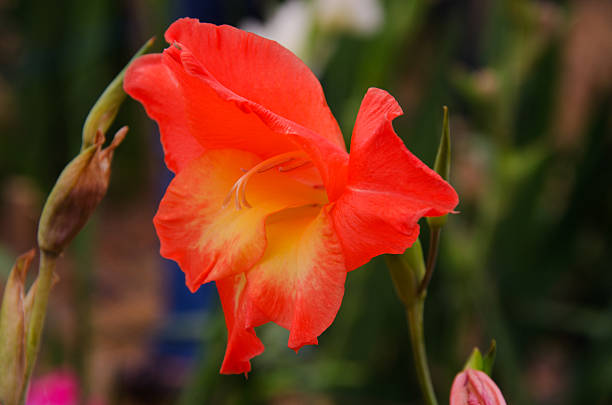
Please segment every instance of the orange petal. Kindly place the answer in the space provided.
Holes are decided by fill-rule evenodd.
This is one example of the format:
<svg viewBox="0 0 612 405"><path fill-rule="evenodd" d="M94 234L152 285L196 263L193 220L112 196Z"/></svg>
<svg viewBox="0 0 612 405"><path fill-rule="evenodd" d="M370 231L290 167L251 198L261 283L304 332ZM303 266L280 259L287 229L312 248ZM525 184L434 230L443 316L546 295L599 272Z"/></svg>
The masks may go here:
<svg viewBox="0 0 612 405"><path fill-rule="evenodd" d="M256 335L254 328L266 322L265 318L245 297L246 276L242 273L216 281L216 284L222 305L228 331L228 341L224 358L220 372L224 374L233 374L248 373L251 369L250 359L263 352L264 346Z"/></svg>
<svg viewBox="0 0 612 405"><path fill-rule="evenodd" d="M163 63L163 57L160 53L141 56L129 65L124 81L125 91L137 100L141 101L146 110L147 114L157 122L159 126L166 164L169 169L176 173L194 159L200 156L204 150L203 146L193 137L193 130L200 130L189 117L189 107L183 94L184 90L182 85L177 81L175 73Z"/></svg>
<svg viewBox="0 0 612 405"><path fill-rule="evenodd" d="M327 105L320 83L307 66L297 57L278 43L232 27L201 23L197 19L184 18L173 23L164 34L167 42L189 50L206 70L224 87L243 98L258 104L277 115L287 119L324 136L333 143L345 149L341 132Z"/></svg>
<svg viewBox="0 0 612 405"><path fill-rule="evenodd" d="M418 221L422 216L438 216L451 212L458 202L457 194L449 184L406 149L400 138L394 132L391 121L403 112L393 97L383 90L370 88L364 98L355 125L348 168L348 178L346 188L334 205L330 213L346 254L347 268L351 270L365 263L373 257L385 253L401 253L415 242L419 232Z"/></svg>
<svg viewBox="0 0 612 405"><path fill-rule="evenodd" d="M317 344L317 338L331 323L337 314L343 294L346 274L342 250L325 210L317 207L301 207L289 209L270 215L266 221L266 231L269 242L265 255L255 268L245 274L240 274L216 281L223 307L228 331L228 343L221 371L225 374L245 373L251 370L250 359L264 351L261 342L256 336L254 328L271 320L290 330L289 347L296 351L305 344Z"/></svg>
<svg viewBox="0 0 612 405"><path fill-rule="evenodd" d="M194 93L185 97L194 105L192 116L193 123L213 113L208 120L203 121L202 130L194 132L196 139L208 149L221 148L231 148L247 150L264 157L268 157L290 151L301 150L307 153L319 172L330 198L335 198L337 191L342 189L346 183L348 156L344 144L334 143L323 135L286 118L278 115L261 105L235 93L223 85L206 69L189 49L183 47L179 50L175 48L166 48L167 65L172 67L177 76L184 77L180 82L190 84L184 86L187 93ZM200 111L202 106L207 106L206 111ZM228 125L235 125L232 130L228 129ZM217 97L210 96L213 91ZM214 100L215 104L211 105L210 100ZM214 130L218 126L220 130Z"/></svg>
<svg viewBox="0 0 612 405"><path fill-rule="evenodd" d="M247 271L261 258L266 247L264 220L269 214L286 208L310 204L326 204L325 192L296 181L275 169L253 175L246 187L246 196L253 208L237 209L232 200L224 206L227 197L235 182L249 169L259 163L260 159L251 153L232 150L215 150L204 153L201 157L190 162L173 180L160 204L154 222L161 244L161 255L176 261L185 273L188 286L193 292L203 283Z"/></svg>
<svg viewBox="0 0 612 405"><path fill-rule="evenodd" d="M268 247L263 257L253 269L246 274L248 299L270 320L290 330L289 347L296 350L306 344L316 344L318 336L331 324L337 313L343 296L346 273L342 248L325 211L317 207L304 207L287 210L271 215L266 222L266 232L268 239Z"/></svg>
<svg viewBox="0 0 612 405"><path fill-rule="evenodd" d="M204 149L236 149L248 151L264 158L299 149L306 151L320 173L330 198L337 198L337 193L346 183L348 156L340 131L326 103L320 84L309 69L296 57L277 43L231 27L202 24L192 19L183 19L174 23L167 31L166 39L174 45L165 50L162 57L140 58L127 69L124 85L125 90L144 105L149 115L159 123L168 167L176 172Z"/></svg>

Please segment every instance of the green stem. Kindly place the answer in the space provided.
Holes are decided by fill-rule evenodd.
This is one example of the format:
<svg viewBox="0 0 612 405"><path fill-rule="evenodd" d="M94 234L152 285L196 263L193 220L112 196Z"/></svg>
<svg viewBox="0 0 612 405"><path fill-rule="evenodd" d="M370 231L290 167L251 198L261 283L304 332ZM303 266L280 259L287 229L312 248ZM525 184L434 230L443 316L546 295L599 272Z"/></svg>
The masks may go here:
<svg viewBox="0 0 612 405"><path fill-rule="evenodd" d="M419 297L422 297L424 294L432 277L434 269L439 248L440 232L440 227L434 226L430 228L430 240L425 274L419 286L417 293Z"/></svg>
<svg viewBox="0 0 612 405"><path fill-rule="evenodd" d="M53 284L54 272L58 255L41 250L40 255L39 271L36 283L37 283L32 310L28 326L26 342L26 370L24 382L20 398L20 403L24 404L26 399L30 377L31 377L39 350L50 290Z"/></svg>
<svg viewBox="0 0 612 405"><path fill-rule="evenodd" d="M409 326L410 332L411 343L417 376L425 401L426 405L436 405L438 404L433 386L427 359L424 336L423 320L424 300L423 298L417 300L411 305L406 307L406 314Z"/></svg>

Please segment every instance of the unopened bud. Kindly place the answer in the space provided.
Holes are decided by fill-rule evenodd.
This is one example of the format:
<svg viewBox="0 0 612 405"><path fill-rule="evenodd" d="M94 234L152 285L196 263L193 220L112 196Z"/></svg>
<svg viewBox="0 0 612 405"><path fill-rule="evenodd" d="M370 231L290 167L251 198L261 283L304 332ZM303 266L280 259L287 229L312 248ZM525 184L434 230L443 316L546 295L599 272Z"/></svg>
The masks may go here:
<svg viewBox="0 0 612 405"><path fill-rule="evenodd" d="M500 390L490 377L485 373L481 371L467 368L456 376L451 389L450 398L450 405L507 405Z"/></svg>
<svg viewBox="0 0 612 405"><path fill-rule="evenodd" d="M40 249L53 254L60 254L83 227L107 191L111 170L111 163L114 151L123 140L127 132L128 127L122 127L115 136L112 142L107 148L103 149L104 135L99 131L94 145L87 148L68 164L59 177L44 206L39 224L38 235L38 241Z"/></svg>
<svg viewBox="0 0 612 405"><path fill-rule="evenodd" d="M425 273L425 266L423 258L422 247L418 237L414 244L401 255L393 255L389 254L385 255L386 262L388 267L398 296L405 306L408 307L414 303L418 297L418 292L419 284Z"/></svg>
<svg viewBox="0 0 612 405"><path fill-rule="evenodd" d="M434 170L446 181L448 181L450 176L451 154L450 131L449 126L448 109L445 105L443 108L443 125L441 138L434 166ZM427 220L429 226L439 228L443 226L446 222L448 214L437 217L428 217Z"/></svg>
<svg viewBox="0 0 612 405"><path fill-rule="evenodd" d="M11 272L5 287L0 314L0 403L8 405L18 403L21 390L25 380L26 362L26 336L28 312L25 305L25 285L26 273L36 251L32 250L17 258L16 262Z"/></svg>

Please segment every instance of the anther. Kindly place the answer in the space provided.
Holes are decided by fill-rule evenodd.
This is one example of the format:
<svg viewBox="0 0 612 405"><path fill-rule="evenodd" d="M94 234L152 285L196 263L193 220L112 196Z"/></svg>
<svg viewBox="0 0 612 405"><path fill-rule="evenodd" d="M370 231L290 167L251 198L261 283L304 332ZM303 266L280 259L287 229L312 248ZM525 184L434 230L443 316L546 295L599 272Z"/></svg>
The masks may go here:
<svg viewBox="0 0 612 405"><path fill-rule="evenodd" d="M312 165L312 161L305 161L301 162L297 162L294 164L287 167L285 166L279 166L278 169L279 172L287 172L301 168Z"/></svg>

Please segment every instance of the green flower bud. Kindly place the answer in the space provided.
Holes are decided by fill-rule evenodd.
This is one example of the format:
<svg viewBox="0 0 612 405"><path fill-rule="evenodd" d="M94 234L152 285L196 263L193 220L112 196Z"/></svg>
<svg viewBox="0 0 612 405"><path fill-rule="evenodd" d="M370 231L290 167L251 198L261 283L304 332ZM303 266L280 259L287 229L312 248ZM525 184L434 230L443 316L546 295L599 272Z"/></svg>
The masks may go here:
<svg viewBox="0 0 612 405"><path fill-rule="evenodd" d="M434 165L434 169L444 180L448 181L450 176L451 156L451 151L450 134L448 113L448 109L445 105L443 108L443 127L439 147ZM427 221L430 228L435 227L440 228L446 223L447 215L445 215L438 217L428 217Z"/></svg>
<svg viewBox="0 0 612 405"><path fill-rule="evenodd" d="M118 131L109 147L102 149L106 132L112 123L126 95L123 89L123 81L126 69L133 60L147 51L155 41L152 37L140 49L126 66L108 86L92 108L84 124L81 151L66 167L60 175L44 206L39 224L38 241L40 248L48 253L59 255L83 227L106 192L110 175L110 166L114 150L123 140L128 129L124 127Z"/></svg>
<svg viewBox="0 0 612 405"><path fill-rule="evenodd" d="M398 296L406 307L411 306L419 297L418 291L419 285L425 273L425 267L420 239L417 239L414 244L401 255L394 255L388 254L384 256L388 267Z"/></svg>

